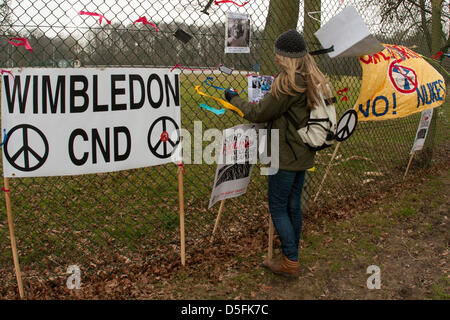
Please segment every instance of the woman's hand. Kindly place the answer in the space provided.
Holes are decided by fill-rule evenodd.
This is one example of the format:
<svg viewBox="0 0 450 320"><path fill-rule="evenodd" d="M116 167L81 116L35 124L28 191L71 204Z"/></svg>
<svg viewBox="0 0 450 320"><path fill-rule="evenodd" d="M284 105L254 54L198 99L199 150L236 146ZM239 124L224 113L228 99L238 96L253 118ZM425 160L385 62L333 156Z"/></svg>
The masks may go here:
<svg viewBox="0 0 450 320"><path fill-rule="evenodd" d="M233 97L238 96L240 95L232 88L227 88L225 91L225 97L228 102L230 102Z"/></svg>

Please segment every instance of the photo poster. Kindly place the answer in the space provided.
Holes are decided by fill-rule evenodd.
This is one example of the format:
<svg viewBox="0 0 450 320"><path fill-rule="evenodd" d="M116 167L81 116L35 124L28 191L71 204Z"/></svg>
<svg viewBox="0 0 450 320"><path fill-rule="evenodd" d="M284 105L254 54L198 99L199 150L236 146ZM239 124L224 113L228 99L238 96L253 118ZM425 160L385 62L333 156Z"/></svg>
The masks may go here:
<svg viewBox="0 0 450 320"><path fill-rule="evenodd" d="M270 92L271 86L274 80L274 76L261 76L253 75L248 77L248 98L250 103L256 103L263 98L266 94Z"/></svg>
<svg viewBox="0 0 450 320"><path fill-rule="evenodd" d="M416 135L414 143L412 149L410 153L411 154L416 151L422 150L423 147L425 142L428 130L429 127L431 122L433 113L433 109L430 109L422 111L418 129L416 133Z"/></svg>
<svg viewBox="0 0 450 320"><path fill-rule="evenodd" d="M250 16L246 14L228 12L227 16L225 32L225 53L250 53Z"/></svg>
<svg viewBox="0 0 450 320"><path fill-rule="evenodd" d="M258 155L258 131L265 126L262 124L243 124L224 130L223 134L220 154L218 156L217 166L213 188L208 208L209 209L217 202L225 199L237 197L246 193L254 164L256 164Z"/></svg>

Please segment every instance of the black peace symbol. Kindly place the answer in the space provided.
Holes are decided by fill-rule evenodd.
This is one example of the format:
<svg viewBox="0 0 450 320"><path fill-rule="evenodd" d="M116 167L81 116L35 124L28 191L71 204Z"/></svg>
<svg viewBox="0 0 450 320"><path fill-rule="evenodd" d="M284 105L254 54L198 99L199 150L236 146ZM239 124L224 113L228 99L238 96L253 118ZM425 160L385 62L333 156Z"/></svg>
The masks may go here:
<svg viewBox="0 0 450 320"><path fill-rule="evenodd" d="M162 159L170 157L175 148L180 141L179 127L173 119L167 116L163 116L154 121L149 130L147 140L149 148L152 154L159 158L163 158ZM152 146L151 138L153 131L155 127L158 123L162 123L162 133L160 134L160 138L156 144ZM175 128L177 133L177 138L174 142L170 137L169 133L167 131L167 121L173 124ZM158 149L162 146L162 153L158 152ZM169 145L171 146L169 149Z"/></svg>
<svg viewBox="0 0 450 320"><path fill-rule="evenodd" d="M22 124L14 127L9 131L4 145L4 150L5 156L9 163L15 168L22 171L26 171L26 172L35 170L42 166L45 162L48 156L49 152L49 145L47 140L44 134L37 128L31 125L27 124ZM29 131L35 131L39 135L42 140L44 144L44 152L42 155L34 150L29 144L28 138L29 136ZM8 147L8 143L11 137L15 135L20 135L19 130L23 131L22 132L23 144L21 148L12 155L9 154ZM23 154L24 163L23 166L16 163L17 159ZM37 160L37 164L33 166L30 165L30 158L33 157Z"/></svg>
<svg viewBox="0 0 450 320"><path fill-rule="evenodd" d="M336 140L340 142L341 142L347 139L351 136L355 129L357 124L357 115L356 111L351 109L352 110L347 110L342 116L337 125Z"/></svg>

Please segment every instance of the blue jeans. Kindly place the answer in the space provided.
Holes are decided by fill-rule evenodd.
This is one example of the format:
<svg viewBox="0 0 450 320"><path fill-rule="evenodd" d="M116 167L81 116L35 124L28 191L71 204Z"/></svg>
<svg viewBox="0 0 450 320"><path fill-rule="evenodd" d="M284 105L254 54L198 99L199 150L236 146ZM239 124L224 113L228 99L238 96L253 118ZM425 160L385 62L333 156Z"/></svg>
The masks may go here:
<svg viewBox="0 0 450 320"><path fill-rule="evenodd" d="M268 175L268 195L269 209L274 226L279 236L281 243L282 252L289 260L298 261L298 250L302 226L301 197L305 176L305 171L289 171L279 170L276 175Z"/></svg>

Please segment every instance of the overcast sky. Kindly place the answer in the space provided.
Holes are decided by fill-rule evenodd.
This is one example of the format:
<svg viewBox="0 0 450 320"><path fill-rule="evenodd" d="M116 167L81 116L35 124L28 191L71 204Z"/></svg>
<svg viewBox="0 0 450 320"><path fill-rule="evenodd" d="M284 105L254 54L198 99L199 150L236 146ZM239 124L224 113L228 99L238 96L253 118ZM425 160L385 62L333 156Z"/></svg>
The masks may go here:
<svg viewBox="0 0 450 320"><path fill-rule="evenodd" d="M59 33L63 35L70 33L77 38L81 37L89 27L94 28L99 28L98 17L79 15L80 10L100 13L113 22L120 22L124 25L131 23L142 16L146 16L149 22L157 23L162 21L167 22L175 21L190 24L197 23L202 25L221 21L225 23L226 12L230 11L249 14L255 26L263 27L268 10L269 0L254 0L243 7L239 7L232 4L211 5L209 16L200 12L209 0L199 0L201 5L198 5L198 0L131 0L127 1L103 0L14 0L10 2L12 10L10 20L15 30L23 30L24 27L29 30L39 27L47 36L52 37ZM345 0L342 4L342 0L322 0L322 24L327 21L345 6L350 4L357 5L358 0ZM376 31L377 19L373 8L358 8L371 31ZM299 26L303 26L303 17L300 13ZM107 25L104 20L101 25ZM68 32L63 32L65 27ZM238 2L243 0L234 0Z"/></svg>

